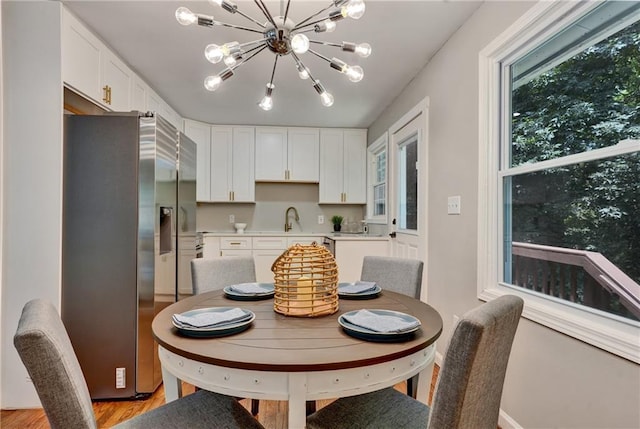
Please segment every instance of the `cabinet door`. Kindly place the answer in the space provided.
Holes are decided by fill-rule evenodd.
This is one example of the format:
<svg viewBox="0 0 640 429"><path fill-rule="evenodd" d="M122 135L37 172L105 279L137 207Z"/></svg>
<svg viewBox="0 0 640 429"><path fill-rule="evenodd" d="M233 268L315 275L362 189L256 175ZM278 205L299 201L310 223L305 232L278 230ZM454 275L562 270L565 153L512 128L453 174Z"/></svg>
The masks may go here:
<svg viewBox="0 0 640 429"><path fill-rule="evenodd" d="M366 204L366 130L344 130L344 165L343 190L344 194L343 201L347 203L356 204Z"/></svg>
<svg viewBox="0 0 640 429"><path fill-rule="evenodd" d="M132 79L131 96L131 110L136 110L142 112L146 112L147 110L146 104L147 100L147 86L144 81L134 74Z"/></svg>
<svg viewBox="0 0 640 429"><path fill-rule="evenodd" d="M226 127L212 126L211 131L210 175L210 189L211 201L222 202L226 202L231 201L232 181L232 147L233 131L231 127Z"/></svg>
<svg viewBox="0 0 640 429"><path fill-rule="evenodd" d="M343 131L331 129L320 129L320 171L319 194L319 203L339 203L343 202L343 167L344 163L343 154Z"/></svg>
<svg viewBox="0 0 640 429"><path fill-rule="evenodd" d="M63 8L62 35L62 76L66 85L96 101L101 101L100 84L100 75L102 43L75 18Z"/></svg>
<svg viewBox="0 0 640 429"><path fill-rule="evenodd" d="M159 113L161 111L160 106L162 101L161 98L152 90L150 88L147 94L147 110L153 112L157 112Z"/></svg>
<svg viewBox="0 0 640 429"><path fill-rule="evenodd" d="M255 145L255 129L252 127L233 127L232 157L232 163L228 164L232 166L232 193L233 201L238 202L255 202L255 178L254 167Z"/></svg>
<svg viewBox="0 0 640 429"><path fill-rule="evenodd" d="M288 128L288 147L287 151L288 171L287 177L289 181L315 182L319 182L319 129L313 128Z"/></svg>
<svg viewBox="0 0 640 429"><path fill-rule="evenodd" d="M109 51L105 49L102 56L102 77L101 81L102 95L102 103L110 109L114 111L130 111L130 95L132 76L132 72L122 61Z"/></svg>
<svg viewBox="0 0 640 429"><path fill-rule="evenodd" d="M196 192L196 200L204 202L211 201L211 190L210 186L211 180L211 127L206 124L189 120L184 120L184 133L197 144L197 161Z"/></svg>
<svg viewBox="0 0 640 429"><path fill-rule="evenodd" d="M274 127L257 127L255 130L255 153L256 157L255 172L255 180L260 181L279 181L286 180L287 160L287 129Z"/></svg>
<svg viewBox="0 0 640 429"><path fill-rule="evenodd" d="M278 250L274 249L266 250L256 250L254 249L252 253L254 258L256 273L256 281L261 282L270 283L274 282L274 274L271 270L271 268L276 259L282 254L284 250Z"/></svg>

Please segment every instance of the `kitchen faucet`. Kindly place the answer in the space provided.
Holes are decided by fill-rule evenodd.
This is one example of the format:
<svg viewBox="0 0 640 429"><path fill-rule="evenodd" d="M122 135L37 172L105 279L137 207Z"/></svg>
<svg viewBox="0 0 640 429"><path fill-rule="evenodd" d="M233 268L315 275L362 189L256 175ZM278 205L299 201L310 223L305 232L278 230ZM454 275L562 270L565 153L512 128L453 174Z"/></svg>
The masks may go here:
<svg viewBox="0 0 640 429"><path fill-rule="evenodd" d="M299 222L299 216L296 208L292 206L288 207L285 213L285 224L284 229L286 233L292 229L292 225L289 221L289 213L292 209L295 215L295 220Z"/></svg>

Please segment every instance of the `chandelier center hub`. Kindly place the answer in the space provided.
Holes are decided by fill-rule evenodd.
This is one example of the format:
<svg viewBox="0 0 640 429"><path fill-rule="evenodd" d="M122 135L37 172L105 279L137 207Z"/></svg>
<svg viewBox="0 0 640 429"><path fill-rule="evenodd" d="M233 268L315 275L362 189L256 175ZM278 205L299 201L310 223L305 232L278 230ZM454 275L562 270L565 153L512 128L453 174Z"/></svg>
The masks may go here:
<svg viewBox="0 0 640 429"><path fill-rule="evenodd" d="M279 55L287 55L292 51L291 44L292 30L295 26L295 24L289 17L285 22L283 16L278 16L273 18L276 25L275 27L269 20L265 24L265 28L264 35L267 40L267 45L272 52Z"/></svg>

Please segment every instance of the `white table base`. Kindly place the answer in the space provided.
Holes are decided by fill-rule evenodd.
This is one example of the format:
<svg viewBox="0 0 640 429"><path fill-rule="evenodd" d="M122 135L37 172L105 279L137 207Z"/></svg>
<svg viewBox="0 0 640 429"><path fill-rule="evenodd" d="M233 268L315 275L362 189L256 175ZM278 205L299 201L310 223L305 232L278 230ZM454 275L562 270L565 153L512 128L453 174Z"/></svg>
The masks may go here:
<svg viewBox="0 0 640 429"><path fill-rule="evenodd" d="M288 429L303 429L306 424L306 401L335 398L357 395L389 387L418 374L417 399L427 403L435 356L435 343L413 354L391 361L374 365L347 369L318 371L296 372L261 371L232 368L203 363L183 357L159 346L159 357L161 362L166 401L169 402L181 397L181 380L204 389L232 396L256 399L287 400L289 404Z"/></svg>

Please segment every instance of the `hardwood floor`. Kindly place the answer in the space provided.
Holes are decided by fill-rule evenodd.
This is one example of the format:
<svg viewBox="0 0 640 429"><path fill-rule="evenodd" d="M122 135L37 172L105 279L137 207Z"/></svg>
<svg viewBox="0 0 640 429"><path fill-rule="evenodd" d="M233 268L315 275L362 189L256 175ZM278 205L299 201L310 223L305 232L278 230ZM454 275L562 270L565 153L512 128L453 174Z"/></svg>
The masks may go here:
<svg viewBox="0 0 640 429"><path fill-rule="evenodd" d="M162 385L149 399L134 401L106 401L94 402L93 407L99 428L109 428L136 415L150 410L160 406L164 403L164 390ZM0 415L0 427L4 429L47 429L49 425L44 411L39 409L31 410L1 410ZM287 417L287 403L283 401L271 401L261 400L260 405L260 412L257 418L267 429L285 429ZM430 403L438 373L438 367L434 365L434 372L428 402ZM183 391L185 395L194 392L193 386L184 384ZM317 403L318 409L326 405L332 400L324 400ZM405 393L406 386L404 382L394 386ZM250 401L245 399L240 402L248 409L250 408Z"/></svg>

